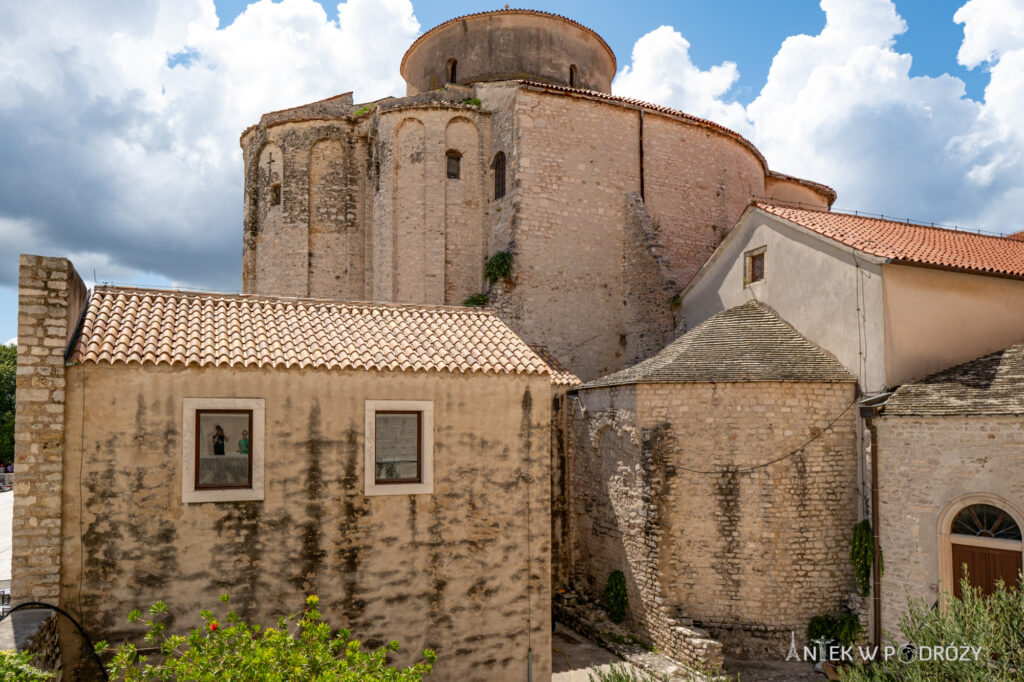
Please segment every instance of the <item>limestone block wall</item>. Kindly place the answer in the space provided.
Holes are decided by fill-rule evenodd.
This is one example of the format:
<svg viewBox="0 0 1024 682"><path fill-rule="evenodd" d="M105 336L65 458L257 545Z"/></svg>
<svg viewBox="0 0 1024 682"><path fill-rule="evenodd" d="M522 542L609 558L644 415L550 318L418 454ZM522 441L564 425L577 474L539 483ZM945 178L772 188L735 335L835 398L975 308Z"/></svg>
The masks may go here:
<svg viewBox="0 0 1024 682"><path fill-rule="evenodd" d="M627 193L627 221L624 237L623 269L626 309L626 349L624 365L629 366L654 355L673 340L674 332L681 307L681 300L676 297L678 286L669 273L670 265L665 257L659 231L655 227L639 194Z"/></svg>
<svg viewBox="0 0 1024 682"><path fill-rule="evenodd" d="M645 113L643 120L644 160L644 198L647 210L658 227L672 277L682 288L693 277L741 215L750 201L752 195L764 196L765 169L758 155L749 147L731 137L698 125L668 117Z"/></svg>
<svg viewBox="0 0 1024 682"><path fill-rule="evenodd" d="M63 509L65 534L60 604L83 617L88 631L111 641L142 635L142 629L125 624L126 613L162 598L170 605L173 631L180 632L198 621L200 608L216 608L218 594L228 591L242 616L265 623L300 609L306 594L319 594L324 615L335 626L347 626L369 646L397 639L403 648L396 660L408 662L427 646L439 651L436 679L525 680L528 650L532 650L534 680L550 677L550 385L548 376L295 370L113 366L88 363L69 374L66 430L77 435L65 450ZM202 397L265 397L265 499L260 502L181 504L182 399ZM367 398L434 401L434 494L364 496L364 402Z"/></svg>
<svg viewBox="0 0 1024 682"><path fill-rule="evenodd" d="M800 642L809 619L820 612L840 612L854 586L848 555L852 527L857 519L857 473L855 385L757 382L741 384L656 384L580 391L581 414L571 423L577 445L570 459L571 574L577 588L598 597L611 569L626 572L632 617L646 626L657 644L682 623L705 629L735 656L783 658L793 631ZM802 451L761 467L805 444Z"/></svg>
<svg viewBox="0 0 1024 682"><path fill-rule="evenodd" d="M17 474L15 481L12 544L12 602L53 601L58 597L63 524L61 502L65 449L65 347L77 324L86 294L83 282L67 259L21 255L19 262L18 341L16 388L15 460Z"/></svg>
<svg viewBox="0 0 1024 682"><path fill-rule="evenodd" d="M930 417L888 416L876 420L878 436L880 540L885 563L881 584L883 632L891 633L902 642L898 629L898 618L906 609L908 596L932 604L939 600L940 591L952 591L952 584L944 584L939 574L954 575L951 556L943 556L939 520L945 510L955 511L968 503L957 502L970 494L992 496L987 502L1019 515L1024 506L1024 476L1018 464L1024 447L1024 423L1016 416L954 416ZM940 570L941 561L948 561L949 565Z"/></svg>

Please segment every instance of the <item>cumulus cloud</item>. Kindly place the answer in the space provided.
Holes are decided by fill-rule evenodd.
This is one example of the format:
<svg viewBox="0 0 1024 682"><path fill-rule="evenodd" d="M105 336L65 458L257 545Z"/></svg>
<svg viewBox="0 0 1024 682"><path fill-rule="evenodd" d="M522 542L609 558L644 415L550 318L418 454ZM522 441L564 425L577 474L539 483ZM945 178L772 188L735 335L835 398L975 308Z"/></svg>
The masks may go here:
<svg viewBox="0 0 1024 682"><path fill-rule="evenodd" d="M910 76L913 55L897 52L894 41L908 28L890 0L821 0L827 23L819 34L787 37L773 60L768 77L758 96L737 114L738 103L727 97L737 74L727 65L698 73L691 88L678 84L693 69L682 37L667 39L674 31L663 26L639 40L632 64L619 74L615 89L626 83L669 84L654 92L666 103L714 118L750 136L777 170L829 183L839 191L839 206L882 212L890 215L1009 231L1019 229L1016 206L1024 197L1024 132L1019 124L1024 98L1024 0L970 0L949 20L964 24L965 36L958 57L967 68L987 67L991 78L982 102L967 99L963 81L948 74L936 77Z"/></svg>
<svg viewBox="0 0 1024 682"><path fill-rule="evenodd" d="M212 0L152 0L126 3L61 3L58 9L45 2L3 3L0 13L0 139L5 161L0 166L0 239L11 248L0 263L0 287L14 285L17 250L73 256L87 278L95 268L99 280L162 282L230 290L240 287L242 167L238 136L263 113L353 90L356 98L366 100L403 92L397 68L403 51L419 31L410 0L351 0L338 5L338 20L331 20L314 0L261 0L249 6L228 26L220 26Z"/></svg>
<svg viewBox="0 0 1024 682"><path fill-rule="evenodd" d="M642 36L635 44L631 56L631 64L625 66L616 77L614 88L616 94L671 105L743 131L749 128L743 106L736 102L727 102L722 99L731 89L739 77L737 64L728 61L703 71L693 64L689 53L690 43L677 31L669 26L662 26Z"/></svg>

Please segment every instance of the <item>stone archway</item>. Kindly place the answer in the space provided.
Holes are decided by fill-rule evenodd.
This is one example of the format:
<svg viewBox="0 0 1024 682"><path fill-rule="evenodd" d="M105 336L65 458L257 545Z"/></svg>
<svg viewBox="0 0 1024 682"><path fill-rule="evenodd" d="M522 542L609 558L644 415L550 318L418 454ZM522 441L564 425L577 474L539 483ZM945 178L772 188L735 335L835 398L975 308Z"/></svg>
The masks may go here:
<svg viewBox="0 0 1024 682"><path fill-rule="evenodd" d="M938 526L939 580L943 600L949 595L959 596L960 566L967 563L971 583L982 588L985 593L991 592L997 579L1001 577L1009 584L1014 584L1024 562L1024 543L1021 539L1020 523L1024 523L1024 511L1017 505L999 496L986 493L974 493L959 498L948 505L940 516Z"/></svg>

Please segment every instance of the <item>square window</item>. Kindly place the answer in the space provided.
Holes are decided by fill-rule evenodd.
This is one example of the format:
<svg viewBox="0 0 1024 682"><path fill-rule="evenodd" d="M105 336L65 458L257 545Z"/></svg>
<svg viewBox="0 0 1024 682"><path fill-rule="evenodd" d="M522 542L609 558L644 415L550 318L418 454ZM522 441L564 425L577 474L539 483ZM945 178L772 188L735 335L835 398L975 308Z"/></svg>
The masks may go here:
<svg viewBox="0 0 1024 682"><path fill-rule="evenodd" d="M182 487L183 503L245 501L263 499L264 465L264 400L249 398L187 398L183 400Z"/></svg>
<svg viewBox="0 0 1024 682"><path fill-rule="evenodd" d="M433 460L432 455L433 401L367 400L365 404L365 495L428 494L433 493Z"/></svg>
<svg viewBox="0 0 1024 682"><path fill-rule="evenodd" d="M200 409L195 411L195 489L252 488L252 410L224 410Z"/></svg>
<svg viewBox="0 0 1024 682"><path fill-rule="evenodd" d="M745 284L747 285L764 280L765 274L765 248L763 247L755 251L749 252L746 257L745 278Z"/></svg>
<svg viewBox="0 0 1024 682"><path fill-rule="evenodd" d="M422 423L422 411L375 411L375 482L379 484L422 483L422 447L421 427Z"/></svg>

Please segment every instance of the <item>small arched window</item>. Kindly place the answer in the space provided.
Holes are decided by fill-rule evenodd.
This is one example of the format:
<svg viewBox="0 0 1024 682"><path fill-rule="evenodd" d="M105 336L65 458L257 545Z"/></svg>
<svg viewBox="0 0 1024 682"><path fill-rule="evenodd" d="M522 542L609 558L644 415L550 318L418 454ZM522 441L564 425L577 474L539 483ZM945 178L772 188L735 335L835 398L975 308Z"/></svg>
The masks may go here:
<svg viewBox="0 0 1024 682"><path fill-rule="evenodd" d="M281 201L281 184L279 182L271 184L270 189L270 196L269 203L271 206L275 206L280 205Z"/></svg>
<svg viewBox="0 0 1024 682"><path fill-rule="evenodd" d="M457 60L453 58L448 61L447 66L447 81L451 83L456 83L457 73Z"/></svg>
<svg viewBox="0 0 1024 682"><path fill-rule="evenodd" d="M578 79L577 67L574 64L569 66L569 87L577 87Z"/></svg>
<svg viewBox="0 0 1024 682"><path fill-rule="evenodd" d="M461 155L458 151L450 150L446 154L446 175L448 179L460 179L460 169Z"/></svg>
<svg viewBox="0 0 1024 682"><path fill-rule="evenodd" d="M493 162L494 182L494 199L499 199L504 197L506 189L506 161L504 153L499 151L496 155Z"/></svg>

